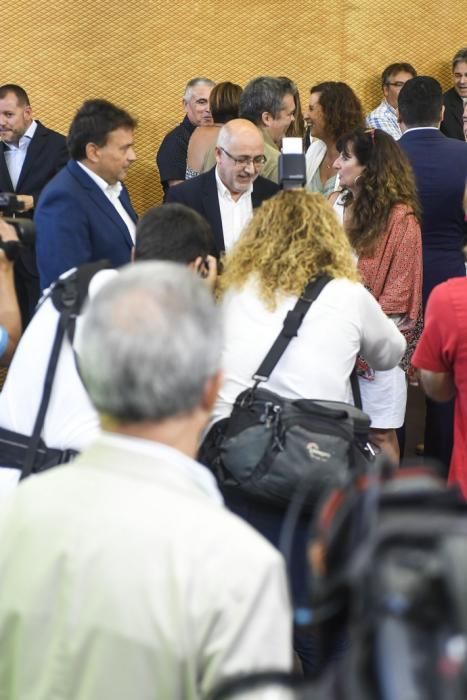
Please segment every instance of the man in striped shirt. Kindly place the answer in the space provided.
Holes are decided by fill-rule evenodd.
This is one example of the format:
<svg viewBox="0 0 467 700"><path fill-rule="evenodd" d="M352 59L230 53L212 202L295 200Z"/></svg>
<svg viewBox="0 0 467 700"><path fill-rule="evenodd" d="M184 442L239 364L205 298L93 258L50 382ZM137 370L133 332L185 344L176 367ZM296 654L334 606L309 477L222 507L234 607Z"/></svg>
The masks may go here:
<svg viewBox="0 0 467 700"><path fill-rule="evenodd" d="M399 125L397 108L399 92L406 82L417 75L416 71L412 65L408 63L393 63L386 67L383 72L381 78L383 93L384 97L381 103L367 116L366 120L368 127L381 129L390 135L397 141L401 135L401 130Z"/></svg>

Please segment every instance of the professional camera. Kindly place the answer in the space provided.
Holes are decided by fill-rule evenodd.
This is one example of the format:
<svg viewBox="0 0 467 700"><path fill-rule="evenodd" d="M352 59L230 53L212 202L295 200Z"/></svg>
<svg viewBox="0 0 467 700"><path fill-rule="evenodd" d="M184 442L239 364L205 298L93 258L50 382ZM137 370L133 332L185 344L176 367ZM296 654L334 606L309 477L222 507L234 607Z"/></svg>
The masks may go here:
<svg viewBox="0 0 467 700"><path fill-rule="evenodd" d="M22 246L34 246L35 242L35 231L33 222L30 219L17 217L16 214L24 209L24 203L18 200L17 195L10 193L0 193L0 215L4 221L14 227L19 240L17 241L0 241L0 249L3 249L8 259L12 261L16 260Z"/></svg>
<svg viewBox="0 0 467 700"><path fill-rule="evenodd" d="M287 190L300 188L304 187L306 180L306 161L303 152L303 144L301 138L287 137L282 140L282 151L279 160L279 183L282 189Z"/></svg>

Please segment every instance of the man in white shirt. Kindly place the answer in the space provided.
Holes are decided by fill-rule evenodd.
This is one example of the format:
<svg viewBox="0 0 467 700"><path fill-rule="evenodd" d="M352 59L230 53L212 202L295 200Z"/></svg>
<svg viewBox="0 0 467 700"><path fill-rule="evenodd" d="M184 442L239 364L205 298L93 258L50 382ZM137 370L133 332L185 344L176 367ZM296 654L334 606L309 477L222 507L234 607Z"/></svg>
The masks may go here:
<svg viewBox="0 0 467 700"><path fill-rule="evenodd" d="M0 689L7 700L64 698L130 700L149 697L185 700L208 697L216 685L230 676L262 670L288 670L291 664L291 621L284 566L280 555L260 536L224 508L212 475L194 460L197 445L221 383L220 354L222 344L220 315L207 285L185 267L172 263L135 263L103 287L85 312L80 362L83 379L100 414L103 434L73 463L25 480L0 510L0 649Z"/></svg>
<svg viewBox="0 0 467 700"><path fill-rule="evenodd" d="M0 395L0 428L30 436L38 413L48 364L60 315L47 291L32 320L21 339ZM213 286L216 278L216 260L208 255L212 238L208 223L195 212L181 205L169 205L149 210L138 222L134 255L135 261L167 260L187 265ZM68 335L63 340L41 436L48 448L82 451L94 441L99 431L98 417L77 371L75 356ZM91 299L105 281L118 273L107 269L99 271L91 280L88 293ZM13 301L7 291L8 278L0 276L0 311L12 307ZM0 468L0 499L14 480ZM75 341L80 336L82 317L76 319ZM12 341L20 331L15 332L11 322L8 327ZM0 221L0 232L11 228ZM15 468L16 481L20 476ZM0 456L0 465L7 466L2 461Z"/></svg>
<svg viewBox="0 0 467 700"><path fill-rule="evenodd" d="M167 193L166 202L176 202L187 205L205 217L211 225L215 241L215 248L212 252L217 256L231 248L252 216L253 209L277 192L279 188L276 184L261 176L262 167L266 162L264 151L264 139L259 129L247 119L234 119L224 125L219 133L216 149L216 166L207 172L172 188Z"/></svg>
<svg viewBox="0 0 467 700"><path fill-rule="evenodd" d="M130 261L137 217L122 181L136 158L133 146L136 121L129 113L105 100L87 100L78 111L73 119L68 136L68 145L71 159L64 169L43 189L34 217L37 231L37 258L41 287L46 288L61 274L72 267L105 258L117 267Z"/></svg>
<svg viewBox="0 0 467 700"><path fill-rule="evenodd" d="M415 68L410 63L393 63L385 68L381 77L381 81L384 98L380 104L366 117L367 127L380 129L391 135L396 141L400 138L402 134L398 119L397 106L398 108L398 96L400 91L406 82L417 75Z"/></svg>
<svg viewBox="0 0 467 700"><path fill-rule="evenodd" d="M5 84L0 87L0 192L16 193L17 199L24 205L20 215L32 218L40 193L45 186L68 161L68 151L65 137L43 125L40 121L34 119L28 95L21 86L14 84ZM24 326L28 322L33 313L40 295L39 282L34 249L28 245L22 249L15 263L15 284Z"/></svg>

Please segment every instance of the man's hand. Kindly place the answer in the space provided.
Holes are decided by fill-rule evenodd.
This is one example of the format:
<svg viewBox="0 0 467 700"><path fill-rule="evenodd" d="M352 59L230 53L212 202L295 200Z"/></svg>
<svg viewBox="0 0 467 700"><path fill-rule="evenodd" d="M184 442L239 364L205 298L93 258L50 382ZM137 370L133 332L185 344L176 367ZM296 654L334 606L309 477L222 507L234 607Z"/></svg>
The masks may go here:
<svg viewBox="0 0 467 700"><path fill-rule="evenodd" d="M34 207L34 199L32 195L20 194L18 196L17 194L17 199L24 204L24 208L20 211L24 211L23 212L32 210Z"/></svg>
<svg viewBox="0 0 467 700"><path fill-rule="evenodd" d="M5 242L10 241L17 241L19 240L14 226L10 224L5 221L0 217L0 239Z"/></svg>
<svg viewBox="0 0 467 700"><path fill-rule="evenodd" d="M4 250L0 247L0 324L5 328L8 333L9 337L7 348L5 353L0 360L0 364L4 365L9 362L18 343L22 332L20 311L18 305L15 289L14 280L14 263L7 258ZM17 233L14 227L0 218L0 238L2 243L18 241Z"/></svg>
<svg viewBox="0 0 467 700"><path fill-rule="evenodd" d="M0 240L3 242L18 241L18 237L15 228L0 218ZM0 266L2 273L6 270L12 269L13 265L12 261L8 259L3 248L0 247Z"/></svg>

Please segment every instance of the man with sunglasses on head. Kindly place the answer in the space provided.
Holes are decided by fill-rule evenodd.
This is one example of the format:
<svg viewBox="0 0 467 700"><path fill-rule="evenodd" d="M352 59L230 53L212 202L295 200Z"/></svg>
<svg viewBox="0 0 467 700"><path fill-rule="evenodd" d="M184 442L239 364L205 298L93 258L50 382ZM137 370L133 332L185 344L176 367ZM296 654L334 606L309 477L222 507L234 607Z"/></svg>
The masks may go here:
<svg viewBox="0 0 467 700"><path fill-rule="evenodd" d="M400 91L407 81L417 75L415 68L410 63L393 63L386 67L381 76L382 89L384 97L381 103L368 115L366 120L368 127L381 129L397 140L401 137L402 133L398 120L398 96Z"/></svg>
<svg viewBox="0 0 467 700"><path fill-rule="evenodd" d="M215 248L211 253L217 256L231 248L252 216L253 210L279 190L279 186L260 175L266 160L264 153L264 140L258 128L246 119L235 119L224 125L220 131L215 151L216 155L216 166L207 172L170 189L166 197L166 202L177 202L188 206L204 216L211 225L214 234Z"/></svg>

